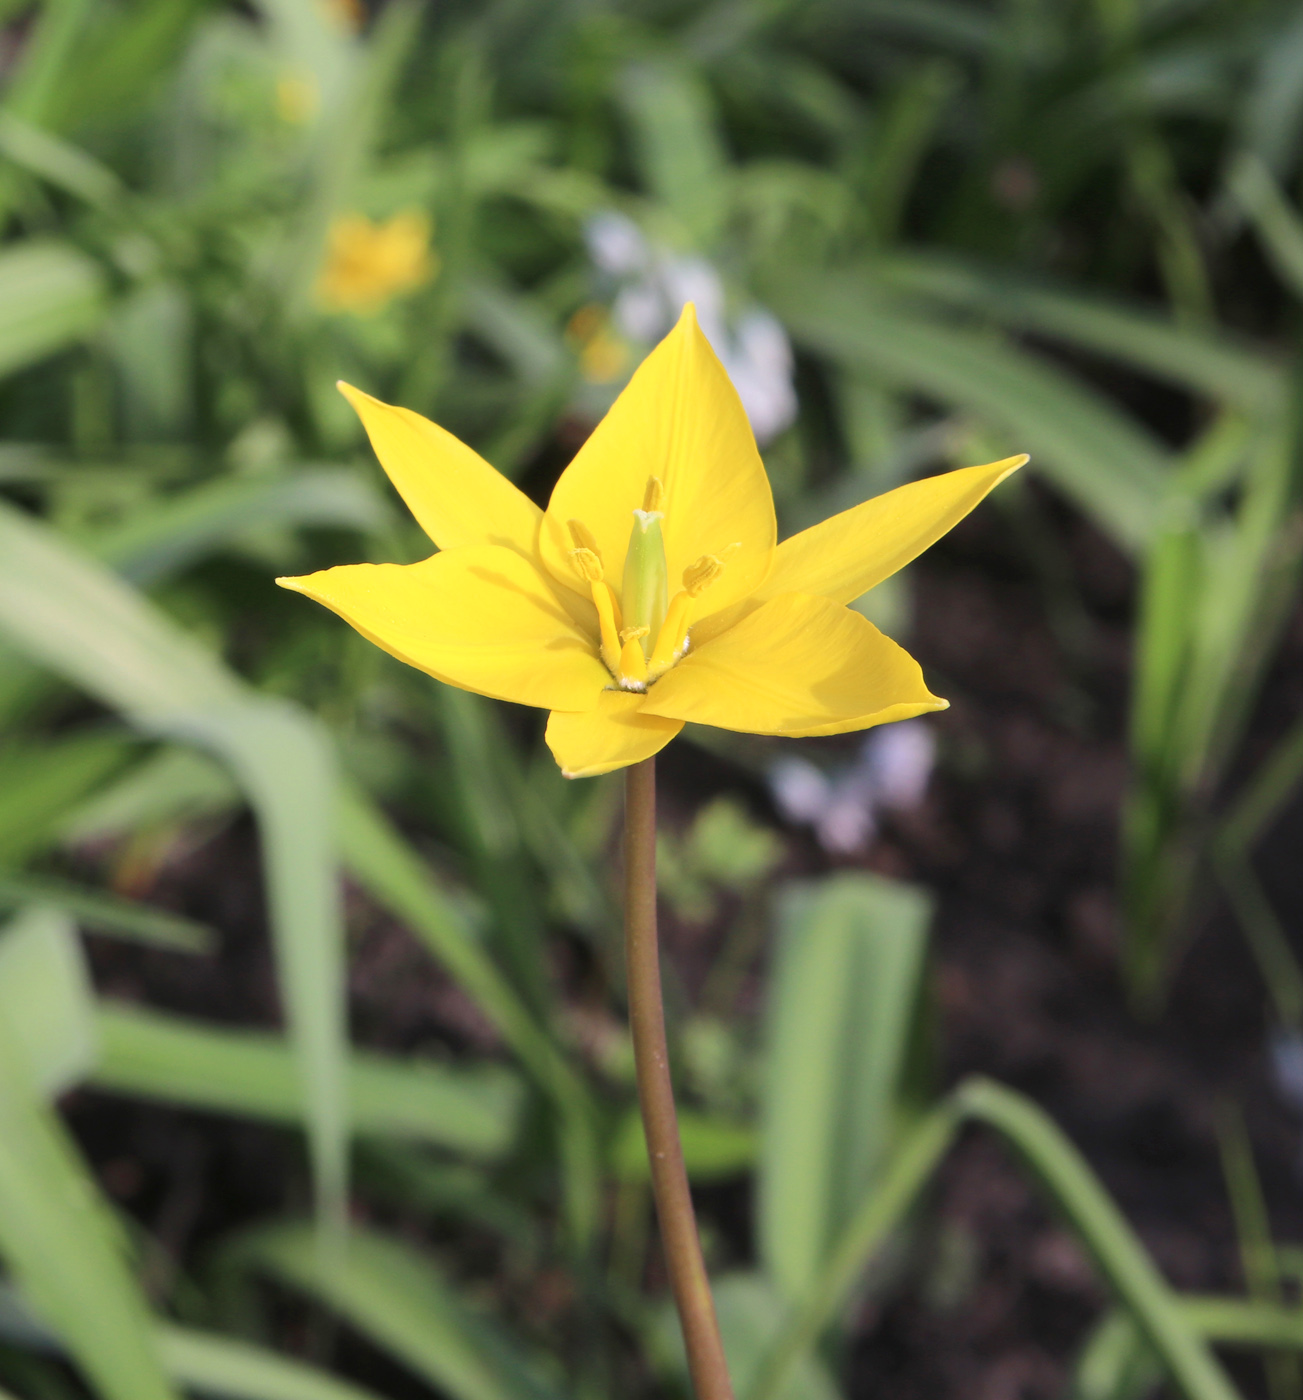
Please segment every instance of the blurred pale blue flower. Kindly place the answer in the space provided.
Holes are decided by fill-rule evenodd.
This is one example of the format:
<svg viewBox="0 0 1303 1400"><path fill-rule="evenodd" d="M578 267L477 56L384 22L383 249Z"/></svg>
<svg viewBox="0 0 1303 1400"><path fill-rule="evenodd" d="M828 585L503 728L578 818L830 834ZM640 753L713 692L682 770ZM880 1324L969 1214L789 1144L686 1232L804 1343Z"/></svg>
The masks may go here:
<svg viewBox="0 0 1303 1400"><path fill-rule="evenodd" d="M928 724L914 720L874 729L865 739L855 760L830 774L803 758L789 757L778 760L769 771L769 784L776 804L787 821L812 827L821 845L830 852L849 855L868 846L876 833L879 814L889 810L906 811L918 806L926 791L935 760L935 738Z"/></svg>
<svg viewBox="0 0 1303 1400"><path fill-rule="evenodd" d="M585 227L585 240L593 264L615 289L611 314L616 330L641 350L659 341L676 322L685 304L695 302L698 322L729 375L746 410L754 434L761 444L771 440L794 420L798 406L792 380L794 364L790 343L778 319L759 306L749 306L729 320L723 281L714 265L699 255L678 255L651 243L632 220L614 211L605 211L591 217Z"/></svg>

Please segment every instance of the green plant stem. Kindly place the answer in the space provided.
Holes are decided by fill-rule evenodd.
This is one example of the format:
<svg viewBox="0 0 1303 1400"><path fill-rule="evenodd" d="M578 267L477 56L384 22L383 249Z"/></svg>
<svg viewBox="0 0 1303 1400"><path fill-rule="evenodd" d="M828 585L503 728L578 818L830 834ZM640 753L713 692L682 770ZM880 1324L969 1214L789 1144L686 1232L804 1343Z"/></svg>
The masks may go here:
<svg viewBox="0 0 1303 1400"><path fill-rule="evenodd" d="M656 821L654 758L626 769L625 846L625 917L628 999L639 1099L665 1260L685 1342L689 1371L697 1400L733 1400L733 1393L702 1253L681 1146L671 1080L663 1009L657 930L655 858Z"/></svg>

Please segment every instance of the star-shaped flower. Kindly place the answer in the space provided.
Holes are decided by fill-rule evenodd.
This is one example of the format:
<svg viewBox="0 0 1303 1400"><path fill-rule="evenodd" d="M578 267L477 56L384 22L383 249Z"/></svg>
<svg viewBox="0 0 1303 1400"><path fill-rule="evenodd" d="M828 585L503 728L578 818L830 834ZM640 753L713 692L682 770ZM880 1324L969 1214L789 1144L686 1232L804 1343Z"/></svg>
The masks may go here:
<svg viewBox="0 0 1303 1400"><path fill-rule="evenodd" d="M742 404L688 306L674 331L652 352L562 475L544 512L465 444L426 419L344 386L390 479L440 552L417 564L348 565L277 582L319 600L384 650L446 683L489 696L548 709L547 743L567 776L590 776L642 761L659 751L689 722L787 737L844 733L946 707L929 691L915 660L847 605L909 562L972 510L996 484L1025 462L1023 455L907 484L778 543L771 491Z"/></svg>

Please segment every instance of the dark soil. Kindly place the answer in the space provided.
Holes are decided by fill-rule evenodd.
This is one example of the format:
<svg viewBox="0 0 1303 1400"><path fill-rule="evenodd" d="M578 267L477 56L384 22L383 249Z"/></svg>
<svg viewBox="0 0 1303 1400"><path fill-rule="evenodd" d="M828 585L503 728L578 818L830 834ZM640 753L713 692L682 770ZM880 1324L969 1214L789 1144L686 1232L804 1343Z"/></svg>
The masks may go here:
<svg viewBox="0 0 1303 1400"><path fill-rule="evenodd" d="M1036 493L1038 551L1028 551L1012 518L988 504L914 568L918 610L910 645L951 709L937 719L943 755L924 807L892 823L861 863L936 891L935 984L947 1085L974 1071L994 1076L1036 1098L1084 1152L1169 1278L1182 1289L1242 1291L1235 1235L1219 1163L1214 1109L1224 1099L1243 1107L1278 1239L1303 1240L1299 1128L1270 1081L1263 991L1240 939L1211 893L1197 901L1199 926L1161 1015L1146 1024L1129 1014L1117 971L1118 932L1114 890L1118 810L1126 778L1123 740L1132 582L1128 565L1087 524ZM884 1305L868 1305L848 1362L850 1400L1011 1400L1059 1395L1073 1355L1106 1300L1079 1246L1047 1209L1024 1171L991 1135L972 1131L948 1160L936 1191L936 1257ZM73 1123L111 1192L164 1240L156 1286L165 1294L174 1261L187 1268L230 1229L306 1203L299 1149L286 1133L80 1093L70 1105ZM96 941L96 972L105 990L203 1017L265 1025L277 1019L252 832L239 826L161 868L150 896L215 923L225 936L217 961L147 954ZM404 934L357 903L352 975L358 1038L404 1050L435 1043L454 1051L492 1048L492 1032ZM676 744L661 765L668 813L686 814L718 780L743 786L753 804L765 799L727 766ZM1256 756L1298 711L1303 689L1303 629L1294 628L1246 747ZM1267 844L1265 868L1286 919L1303 908L1295 851L1303 810L1295 810ZM377 1356L349 1344L350 1369L388 1395L421 1394ZM746 1213L746 1190L714 1188L703 1202L730 1236ZM677 931L668 944L689 996L706 958ZM831 864L803 835L790 833L796 863L814 872ZM1048 551L1063 577L1049 588L1031 555ZM1248 1394L1263 1390L1257 1362L1236 1369Z"/></svg>

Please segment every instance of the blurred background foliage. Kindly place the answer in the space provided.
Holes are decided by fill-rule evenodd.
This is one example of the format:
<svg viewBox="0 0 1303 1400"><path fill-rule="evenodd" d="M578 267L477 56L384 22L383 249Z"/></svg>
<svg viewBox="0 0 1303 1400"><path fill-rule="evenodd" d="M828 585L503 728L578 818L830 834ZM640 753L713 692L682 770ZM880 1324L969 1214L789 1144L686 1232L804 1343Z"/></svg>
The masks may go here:
<svg viewBox="0 0 1303 1400"><path fill-rule="evenodd" d="M433 417L539 496L687 296L693 296L761 437L785 533L926 471L1027 451L1046 490L1014 479L997 503L1027 542L1064 653L1086 668L1080 601L1043 525L1048 500L1064 498L1131 560L1139 581L1119 876L1125 976L1137 1015L1156 1012L1202 901L1220 888L1254 952L1281 1052L1303 1055L1303 974L1251 860L1303 773L1303 722L1247 772L1241 742L1296 599L1300 554L1303 18L1284 0L547 0L387 0L0 0L0 900L13 917L0 942L0 1383L19 1396L152 1400L184 1393L286 1400L436 1392L461 1400L536 1400L685 1385L654 1256L644 1149L633 1103L610 860L618 781L563 782L529 718L428 682L270 582L332 562L417 559L428 545L387 490L336 379ZM986 1080L939 1094L926 963L931 901L921 889L854 871L776 885L784 839L725 794L664 833L662 892L675 917L727 929L696 1004L673 992L685 1147L696 1182L752 1181L751 1262L719 1278L719 1306L741 1396L834 1398L857 1303L890 1294L930 1236L915 1205L962 1122L981 1122L1012 1143L1082 1241L1115 1300L1081 1352L1074 1388L1098 1400L1142 1395L1164 1381L1195 1400L1234 1395L1213 1343L1264 1348L1272 1400L1298 1396L1303 1314L1286 1301L1291 1255L1273 1247L1244 1134L1229 1117L1222 1137L1250 1295L1188 1298L1173 1292L1075 1148L1029 1100ZM180 1254L105 1196L54 1104L76 1085L299 1129L306 1150L285 1195L296 1207ZM202 1020L95 991L77 928L210 959L216 932L148 898L169 862L204 847L248 810L255 822L277 987L262 1007ZM375 1032L352 1044L345 995L350 926L382 913L454 980L495 1052L415 1053ZM880 806L913 801L931 763L930 736L832 769L761 742L688 734L839 851L857 848ZM908 573L858 604L888 632L909 630ZM739 1006L740 978L771 942L766 1009ZM337 1365L340 1327L392 1362L372 1373ZM541 1326L521 1300L550 1287L568 1300Z"/></svg>

